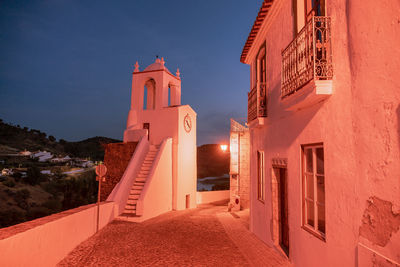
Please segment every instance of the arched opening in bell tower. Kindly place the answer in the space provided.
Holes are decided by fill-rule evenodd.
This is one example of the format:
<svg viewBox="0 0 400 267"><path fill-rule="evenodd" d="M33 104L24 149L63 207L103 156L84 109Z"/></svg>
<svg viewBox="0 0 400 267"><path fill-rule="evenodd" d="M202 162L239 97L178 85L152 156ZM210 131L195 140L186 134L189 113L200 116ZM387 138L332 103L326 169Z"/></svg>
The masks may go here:
<svg viewBox="0 0 400 267"><path fill-rule="evenodd" d="M156 90L155 91L156 86L155 82L153 79L149 79L145 84L144 86L143 103L143 110L151 110L155 108Z"/></svg>

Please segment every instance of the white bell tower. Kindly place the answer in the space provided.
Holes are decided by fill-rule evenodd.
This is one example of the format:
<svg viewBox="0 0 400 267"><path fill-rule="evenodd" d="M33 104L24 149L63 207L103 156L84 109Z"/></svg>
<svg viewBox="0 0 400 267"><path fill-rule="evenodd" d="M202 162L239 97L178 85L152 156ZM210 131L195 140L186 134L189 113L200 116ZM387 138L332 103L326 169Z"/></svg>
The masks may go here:
<svg viewBox="0 0 400 267"><path fill-rule="evenodd" d="M174 76L165 66L165 62L163 58L156 58L155 62L148 66L142 71L139 70L139 64L136 62L132 80L131 106L129 111L126 130L124 132L124 142L137 142L146 137L151 145L160 145L167 138L172 138L172 197L173 201L172 206L174 210L196 207L196 191L197 177L196 154L197 150L196 141L196 117L197 115L189 105L181 105L181 82L179 68Z"/></svg>
<svg viewBox="0 0 400 267"><path fill-rule="evenodd" d="M131 130L148 129L149 139L152 144L161 141L157 138L154 139L152 134L153 132L151 128L147 128L151 125L150 119L153 123L160 116L159 112L166 108L180 106L181 104L181 84L179 68L174 76L165 66L165 62L163 58L156 58L155 62L147 67L143 71L139 71L139 64L136 62L132 80L131 106L128 117L127 125L127 129L124 134L124 141L139 141L136 135L140 132L136 132L133 136ZM146 122L140 119L145 117L145 118L150 121ZM155 116L155 118L150 118L150 116ZM148 123L143 126L142 123Z"/></svg>

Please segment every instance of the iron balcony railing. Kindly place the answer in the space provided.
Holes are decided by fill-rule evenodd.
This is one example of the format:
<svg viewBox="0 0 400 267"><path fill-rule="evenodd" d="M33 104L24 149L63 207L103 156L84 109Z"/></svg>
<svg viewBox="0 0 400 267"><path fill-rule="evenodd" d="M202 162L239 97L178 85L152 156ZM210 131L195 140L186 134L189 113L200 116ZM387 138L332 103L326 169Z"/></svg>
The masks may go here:
<svg viewBox="0 0 400 267"><path fill-rule="evenodd" d="M266 85L265 83L257 82L256 86L248 93L248 122L252 121L258 117L266 117L267 115L267 106L266 89Z"/></svg>
<svg viewBox="0 0 400 267"><path fill-rule="evenodd" d="M295 92L312 80L331 80L333 75L331 45L331 21L330 17L320 16L313 16L311 19L299 33L296 37L282 52L282 63L281 96L283 98Z"/></svg>

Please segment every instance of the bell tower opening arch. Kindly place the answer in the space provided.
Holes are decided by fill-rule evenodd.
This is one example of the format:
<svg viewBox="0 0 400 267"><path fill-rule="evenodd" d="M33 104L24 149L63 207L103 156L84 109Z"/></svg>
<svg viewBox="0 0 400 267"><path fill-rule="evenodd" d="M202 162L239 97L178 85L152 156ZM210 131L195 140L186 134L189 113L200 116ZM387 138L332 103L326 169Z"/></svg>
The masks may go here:
<svg viewBox="0 0 400 267"><path fill-rule="evenodd" d="M155 109L156 91L156 84L154 80L154 79L151 78L145 82L143 89L143 110L151 110Z"/></svg>

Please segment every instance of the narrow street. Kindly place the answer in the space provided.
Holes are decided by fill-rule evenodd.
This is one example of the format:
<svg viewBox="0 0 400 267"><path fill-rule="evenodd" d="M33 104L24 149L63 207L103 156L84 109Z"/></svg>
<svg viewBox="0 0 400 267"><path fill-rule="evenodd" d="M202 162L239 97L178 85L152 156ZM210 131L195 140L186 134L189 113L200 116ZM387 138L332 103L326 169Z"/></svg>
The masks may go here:
<svg viewBox="0 0 400 267"><path fill-rule="evenodd" d="M248 211L242 211L234 213L227 212L227 205L202 205L198 208L184 211L170 212L142 223L135 223L115 220L103 229L74 249L58 266L190 266L291 266L276 250L267 246L248 230Z"/></svg>

